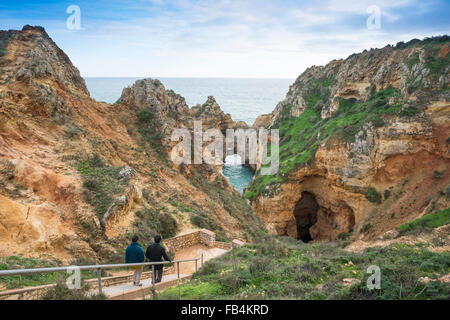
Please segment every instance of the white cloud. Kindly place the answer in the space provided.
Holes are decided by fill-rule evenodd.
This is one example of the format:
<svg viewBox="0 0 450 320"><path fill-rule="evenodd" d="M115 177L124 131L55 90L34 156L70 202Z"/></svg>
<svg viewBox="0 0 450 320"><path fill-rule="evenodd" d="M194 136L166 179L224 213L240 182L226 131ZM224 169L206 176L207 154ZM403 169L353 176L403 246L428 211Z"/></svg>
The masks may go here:
<svg viewBox="0 0 450 320"><path fill-rule="evenodd" d="M193 2L185 0L147 0L159 6L160 11L146 18L132 19L125 21L107 21L103 23L95 23L78 36L79 45L72 45L68 52L84 76L138 76L257 77L278 77L295 78L309 66L324 64L335 58L344 58L353 53L374 47L381 47L389 43L430 36L427 32L393 33L384 29L373 31L367 30L364 17L367 7L371 4L380 5L386 24L402 18L391 9L411 5L415 0L349 1L317 1L312 4L300 4L296 7L285 7L281 4L266 0L237 1L233 0L200 0ZM362 15L362 20L348 21L348 14ZM168 5L177 7L176 12L163 9Z"/></svg>

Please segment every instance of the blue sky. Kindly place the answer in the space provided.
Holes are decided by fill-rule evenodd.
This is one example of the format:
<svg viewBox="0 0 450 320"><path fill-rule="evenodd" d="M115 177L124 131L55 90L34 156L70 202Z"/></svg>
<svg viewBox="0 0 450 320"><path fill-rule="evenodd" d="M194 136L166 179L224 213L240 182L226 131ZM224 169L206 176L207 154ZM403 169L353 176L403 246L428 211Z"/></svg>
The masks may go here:
<svg viewBox="0 0 450 320"><path fill-rule="evenodd" d="M262 78L295 78L311 65L322 65L336 58L344 58L355 52L417 38L450 33L450 0L371 0L367 1L327 0L296 1L292 0L167 0L52 1L22 1L0 0L0 29L20 29L26 24L43 26L56 43L68 54L83 76L124 77L239 77ZM71 15L65 12L70 5L79 5L81 13L81 30L69 30L66 26L66 20ZM371 14L367 12L368 7L376 5L381 11L381 29L369 30L366 23Z"/></svg>

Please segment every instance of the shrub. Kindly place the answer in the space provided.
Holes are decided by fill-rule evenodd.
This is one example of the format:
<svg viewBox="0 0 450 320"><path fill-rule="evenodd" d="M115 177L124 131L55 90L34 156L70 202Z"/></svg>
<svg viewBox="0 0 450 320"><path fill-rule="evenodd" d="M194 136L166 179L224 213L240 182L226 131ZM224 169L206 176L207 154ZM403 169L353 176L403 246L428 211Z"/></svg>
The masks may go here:
<svg viewBox="0 0 450 320"><path fill-rule="evenodd" d="M217 274L219 271L221 266L219 262L216 260L210 260L206 262L205 262L202 268L201 267L197 273L199 275L206 275Z"/></svg>
<svg viewBox="0 0 450 320"><path fill-rule="evenodd" d="M376 92L374 85L368 100L362 100L338 98L339 107L337 113L329 118L321 120L320 108L314 109L321 101L330 101L321 97L322 92L320 88L322 83L326 85L327 81L322 82L317 79L313 79L306 86L303 97L308 106L300 116L293 118L289 116L291 105L286 105L281 111L273 127L280 130L280 176L261 176L256 174L245 195L246 199L256 199L258 195L271 196L275 194L271 188L284 181L283 176L300 167L314 164L315 154L320 144L333 137L348 142L354 142L358 133L364 130L365 124L372 123L376 128L384 125L384 118L391 115L398 115L402 112L403 100L402 92L391 86ZM411 116L421 111L412 107L404 111L403 115ZM392 98L396 102L392 104L388 103Z"/></svg>
<svg viewBox="0 0 450 320"><path fill-rule="evenodd" d="M377 191L374 187L370 187L367 192L366 197L369 201L373 203L378 203L379 205L382 201L382 197L381 194L377 192Z"/></svg>
<svg viewBox="0 0 450 320"><path fill-rule="evenodd" d="M249 270L252 276L258 276L272 271L273 270L273 266L272 259L262 256L257 256L259 257L254 257L251 261L249 265Z"/></svg>
<svg viewBox="0 0 450 320"><path fill-rule="evenodd" d="M153 237L157 234L160 234L164 238L170 238L175 236L178 230L178 226L177 221L173 218L171 214L167 213L163 213L157 212L148 208L144 206L144 209L136 212L136 218L134 225L136 229L137 229L135 233L142 239L148 239Z"/></svg>
<svg viewBox="0 0 450 320"><path fill-rule="evenodd" d="M69 289L65 283L64 279L59 279L55 286L47 290L42 297L42 300L103 300L107 298L104 294L94 293L90 293L90 286L83 281L80 289Z"/></svg>
<svg viewBox="0 0 450 320"><path fill-rule="evenodd" d="M88 160L79 161L77 168L83 179L83 186L86 190L84 194L87 202L93 206L97 215L101 218L114 201L114 196L116 195L123 194L128 183L128 179L120 178L119 173L122 167L114 167L106 165L98 155L94 155Z"/></svg>
<svg viewBox="0 0 450 320"><path fill-rule="evenodd" d="M142 109L137 112L137 117L139 122L144 123L146 123L152 121L155 117L155 115L151 110L147 109Z"/></svg>

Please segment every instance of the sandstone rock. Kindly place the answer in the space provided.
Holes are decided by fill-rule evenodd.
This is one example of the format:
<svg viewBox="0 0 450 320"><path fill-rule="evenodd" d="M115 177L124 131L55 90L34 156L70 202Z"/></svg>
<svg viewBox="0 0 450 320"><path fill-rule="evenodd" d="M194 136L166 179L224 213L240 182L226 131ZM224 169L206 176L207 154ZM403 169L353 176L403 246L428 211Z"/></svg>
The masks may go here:
<svg viewBox="0 0 450 320"><path fill-rule="evenodd" d="M389 231L388 231L381 236L381 240L387 240L394 239L398 237L399 233L396 229L394 229Z"/></svg>
<svg viewBox="0 0 450 320"><path fill-rule="evenodd" d="M127 178L127 179L131 178L134 172L132 168L127 166L125 166L119 173L120 178Z"/></svg>
<svg viewBox="0 0 450 320"><path fill-rule="evenodd" d="M362 282L358 279L350 278L346 278L342 280L343 286L347 288L349 288L353 285Z"/></svg>
<svg viewBox="0 0 450 320"><path fill-rule="evenodd" d="M232 241L232 245L235 247L238 247L246 245L244 244L246 243L242 241L237 239L235 239Z"/></svg>

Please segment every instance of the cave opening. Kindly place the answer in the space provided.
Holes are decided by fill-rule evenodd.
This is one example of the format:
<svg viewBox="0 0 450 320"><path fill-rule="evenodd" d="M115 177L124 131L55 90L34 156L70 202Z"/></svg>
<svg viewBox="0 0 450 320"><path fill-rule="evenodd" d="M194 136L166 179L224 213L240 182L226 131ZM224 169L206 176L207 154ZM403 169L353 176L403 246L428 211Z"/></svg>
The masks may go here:
<svg viewBox="0 0 450 320"><path fill-rule="evenodd" d="M297 230L297 239L301 240L306 243L307 243L313 240L310 232L310 228L317 223L317 213L320 207L316 200L314 194L304 191L300 199L297 203L294 209L294 215L296 220Z"/></svg>

